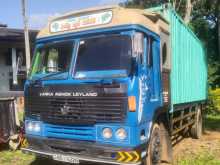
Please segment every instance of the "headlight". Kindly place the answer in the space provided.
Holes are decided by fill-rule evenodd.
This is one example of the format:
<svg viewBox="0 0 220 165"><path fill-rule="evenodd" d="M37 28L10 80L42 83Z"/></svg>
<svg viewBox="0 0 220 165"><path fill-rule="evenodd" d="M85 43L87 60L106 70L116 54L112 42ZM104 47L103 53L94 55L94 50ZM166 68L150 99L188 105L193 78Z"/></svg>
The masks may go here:
<svg viewBox="0 0 220 165"><path fill-rule="evenodd" d="M40 132L41 130L41 128L40 123L35 123L34 126L33 130L36 132Z"/></svg>
<svg viewBox="0 0 220 165"><path fill-rule="evenodd" d="M34 127L32 122L27 122L27 125L26 126L28 131L33 131L33 129Z"/></svg>
<svg viewBox="0 0 220 165"><path fill-rule="evenodd" d="M125 129L123 128L119 128L116 132L115 134L118 139L123 140L127 138L127 133Z"/></svg>
<svg viewBox="0 0 220 165"><path fill-rule="evenodd" d="M112 129L110 128L104 128L102 132L102 136L107 139L110 139L112 136Z"/></svg>
<svg viewBox="0 0 220 165"><path fill-rule="evenodd" d="M26 127L27 131L33 132L37 132L36 133L41 131L41 124L39 122L35 122L29 121L26 123Z"/></svg>

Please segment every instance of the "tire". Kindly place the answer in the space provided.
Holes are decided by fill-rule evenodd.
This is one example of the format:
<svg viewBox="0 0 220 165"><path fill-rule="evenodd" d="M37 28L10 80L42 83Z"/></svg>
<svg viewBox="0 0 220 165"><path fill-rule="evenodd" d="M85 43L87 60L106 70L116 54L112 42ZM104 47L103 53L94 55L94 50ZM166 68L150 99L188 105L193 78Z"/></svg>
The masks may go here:
<svg viewBox="0 0 220 165"><path fill-rule="evenodd" d="M162 149L162 144L161 131L160 126L156 123L155 123L152 128L152 131L148 147L147 152L146 164L149 165L159 165L161 163Z"/></svg>
<svg viewBox="0 0 220 165"><path fill-rule="evenodd" d="M160 124L161 136L162 153L161 159L162 163L172 164L173 156L173 151L171 138L168 131L168 127L167 129L162 121Z"/></svg>
<svg viewBox="0 0 220 165"><path fill-rule="evenodd" d="M192 138L196 139L200 139L202 137L203 127L203 121L202 117L201 106L199 105L197 106L196 107L196 112L197 110L196 115L196 119L194 120L196 120L192 127L191 126L190 133Z"/></svg>

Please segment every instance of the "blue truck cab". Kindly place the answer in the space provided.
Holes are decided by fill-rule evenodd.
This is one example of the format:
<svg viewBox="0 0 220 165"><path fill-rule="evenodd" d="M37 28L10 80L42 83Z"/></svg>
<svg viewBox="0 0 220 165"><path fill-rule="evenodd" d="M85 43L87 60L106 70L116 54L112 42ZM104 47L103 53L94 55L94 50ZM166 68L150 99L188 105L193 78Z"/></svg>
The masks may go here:
<svg viewBox="0 0 220 165"><path fill-rule="evenodd" d="M170 161L171 145L170 136L179 129L183 130L172 125L173 121L181 115L169 114L175 107L171 105L170 82L170 65L169 22L159 14L135 9L126 9L119 7L101 7L69 13L51 20L47 27L40 32L36 41L36 48L28 80L25 85L25 133L29 145L22 151L34 153L41 156L46 156L55 160L77 164L86 161L91 162L113 164L131 164L135 165L142 164L157 164L163 160ZM187 117L194 119L188 127L195 125L198 114L196 109L191 110Z"/></svg>

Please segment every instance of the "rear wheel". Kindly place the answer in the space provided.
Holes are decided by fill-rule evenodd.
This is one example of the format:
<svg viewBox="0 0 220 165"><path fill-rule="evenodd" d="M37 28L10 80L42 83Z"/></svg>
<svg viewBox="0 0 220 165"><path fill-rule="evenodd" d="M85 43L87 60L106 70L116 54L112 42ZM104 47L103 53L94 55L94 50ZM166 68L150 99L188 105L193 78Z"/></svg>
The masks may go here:
<svg viewBox="0 0 220 165"><path fill-rule="evenodd" d="M149 165L159 165L161 161L162 151L162 142L160 130L160 127L156 122L153 126L151 136L149 143L148 149L147 153L148 153L146 160L146 164Z"/></svg>
<svg viewBox="0 0 220 165"><path fill-rule="evenodd" d="M200 105L196 106L196 113L197 111L196 116L195 122L190 130L190 135L191 133L192 138L199 139L201 138L203 129L203 122L202 117L201 106Z"/></svg>

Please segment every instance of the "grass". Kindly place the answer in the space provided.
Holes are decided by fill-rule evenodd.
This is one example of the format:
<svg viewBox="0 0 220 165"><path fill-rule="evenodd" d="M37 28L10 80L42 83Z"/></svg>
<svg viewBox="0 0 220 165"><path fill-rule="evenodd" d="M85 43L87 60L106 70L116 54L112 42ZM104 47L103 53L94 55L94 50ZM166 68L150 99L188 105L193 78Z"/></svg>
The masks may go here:
<svg viewBox="0 0 220 165"><path fill-rule="evenodd" d="M210 153L207 151L201 151L201 152L195 155L190 155L192 156L187 155L186 157L182 158L180 159L182 160L177 161L177 165L220 165L220 159L217 158L215 154L217 153Z"/></svg>
<svg viewBox="0 0 220 165"><path fill-rule="evenodd" d="M33 162L35 158L34 156L29 155L25 155L20 151L12 151L10 152L6 150L5 151L1 151L0 154L0 164L3 165L28 165L32 163L30 162Z"/></svg>
<svg viewBox="0 0 220 165"><path fill-rule="evenodd" d="M212 90L209 91L209 95L210 99L212 99L214 105L219 111L220 109L220 88L216 88L218 89Z"/></svg>
<svg viewBox="0 0 220 165"><path fill-rule="evenodd" d="M208 105L208 111L212 113L220 113L220 88L213 90L209 90Z"/></svg>
<svg viewBox="0 0 220 165"><path fill-rule="evenodd" d="M216 131L220 131L220 112L219 114L213 115L207 115L204 122L205 128L207 130Z"/></svg>
<svg viewBox="0 0 220 165"><path fill-rule="evenodd" d="M49 159L45 158L37 158L33 155L27 154L25 154L20 151L11 151L5 150L1 151L0 149L0 165L42 165L46 164L47 165L65 165L62 163L53 161Z"/></svg>

